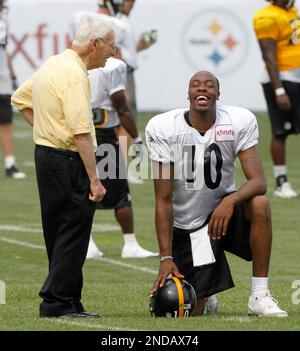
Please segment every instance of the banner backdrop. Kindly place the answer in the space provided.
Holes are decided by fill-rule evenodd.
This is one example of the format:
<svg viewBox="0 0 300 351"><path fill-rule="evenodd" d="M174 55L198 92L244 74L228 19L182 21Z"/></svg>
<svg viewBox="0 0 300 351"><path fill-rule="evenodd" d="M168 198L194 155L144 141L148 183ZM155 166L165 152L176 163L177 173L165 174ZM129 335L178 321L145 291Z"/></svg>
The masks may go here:
<svg viewBox="0 0 300 351"><path fill-rule="evenodd" d="M187 94L189 78L198 70L206 69L213 72L219 78L221 85L221 103L243 106L255 111L266 109L259 80L264 66L252 26L252 16L256 10L266 5L266 0L137 0L130 17L138 39L143 32L153 29L158 30L158 42L150 48L139 53L139 68L135 72L137 88L138 108L144 111L160 111L187 106ZM67 0L9 0L10 37L9 42L9 52L13 55L14 65L20 83L29 76L51 55L61 52L70 45L69 25L72 12L80 10L96 10L96 0L71 1Z"/></svg>

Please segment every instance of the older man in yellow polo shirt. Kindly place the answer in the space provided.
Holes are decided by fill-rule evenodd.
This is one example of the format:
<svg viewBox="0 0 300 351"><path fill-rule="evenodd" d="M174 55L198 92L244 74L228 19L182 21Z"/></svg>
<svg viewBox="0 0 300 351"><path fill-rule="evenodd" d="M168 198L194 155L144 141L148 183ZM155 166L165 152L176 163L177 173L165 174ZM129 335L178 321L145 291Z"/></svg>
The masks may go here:
<svg viewBox="0 0 300 351"><path fill-rule="evenodd" d="M87 70L104 66L107 58L113 55L115 49L114 42L114 28L111 23L87 17L78 26L71 48L48 59L34 75L25 82L12 96L12 105L19 109L27 120L33 127L33 137L36 145L35 152L36 173L40 199L43 230L49 263L49 272L45 282L40 291L40 296L43 300L40 306L40 317L58 317L63 316L85 318L97 317L100 315L85 312L81 300L83 281L82 269L87 251L96 202L103 198L105 190L97 176L95 159L96 141L90 102L90 89Z"/></svg>

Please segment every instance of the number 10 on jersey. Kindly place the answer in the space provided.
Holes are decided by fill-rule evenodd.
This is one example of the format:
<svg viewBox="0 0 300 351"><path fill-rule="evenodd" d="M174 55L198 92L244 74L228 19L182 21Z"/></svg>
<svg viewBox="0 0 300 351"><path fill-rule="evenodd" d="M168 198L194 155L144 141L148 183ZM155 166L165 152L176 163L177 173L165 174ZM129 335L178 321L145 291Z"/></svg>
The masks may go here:
<svg viewBox="0 0 300 351"><path fill-rule="evenodd" d="M222 170L223 160L221 151L218 145L212 142L205 150L203 144L189 145L184 145L183 150L182 164L180 166L181 172L183 172L183 176L186 181L186 190L197 190L202 189L204 185L210 189L216 189L220 184L222 177ZM176 178L176 172L175 175Z"/></svg>

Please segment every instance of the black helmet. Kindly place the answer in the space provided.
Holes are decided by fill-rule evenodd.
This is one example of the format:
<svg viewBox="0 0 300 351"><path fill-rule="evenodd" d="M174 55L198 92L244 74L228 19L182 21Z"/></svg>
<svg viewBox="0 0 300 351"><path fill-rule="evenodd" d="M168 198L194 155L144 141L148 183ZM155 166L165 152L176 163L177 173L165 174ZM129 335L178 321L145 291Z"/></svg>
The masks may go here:
<svg viewBox="0 0 300 351"><path fill-rule="evenodd" d="M120 6L123 5L124 1L125 0L97 0L98 7L99 6L104 6L108 8L110 10L111 14L112 15L116 15L119 11Z"/></svg>
<svg viewBox="0 0 300 351"><path fill-rule="evenodd" d="M194 289L191 284L184 280L180 280L176 277L172 277L167 279L165 285L157 290L155 294L151 295L149 305L149 309L152 316L161 317L186 317L190 316L196 305L197 298Z"/></svg>

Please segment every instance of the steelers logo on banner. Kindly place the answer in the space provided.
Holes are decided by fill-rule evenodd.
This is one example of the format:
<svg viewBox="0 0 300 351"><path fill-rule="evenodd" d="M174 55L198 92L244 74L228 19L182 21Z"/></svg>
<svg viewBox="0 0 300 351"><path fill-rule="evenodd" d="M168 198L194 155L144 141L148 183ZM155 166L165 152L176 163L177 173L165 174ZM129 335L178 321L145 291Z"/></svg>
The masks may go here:
<svg viewBox="0 0 300 351"><path fill-rule="evenodd" d="M197 13L190 18L185 25L182 39L183 47L183 52L190 65L195 69L202 69L210 71L223 76L231 73L239 68L244 62L247 55L247 45L249 45L248 34L241 20L234 14L227 10L216 8L211 8Z"/></svg>

